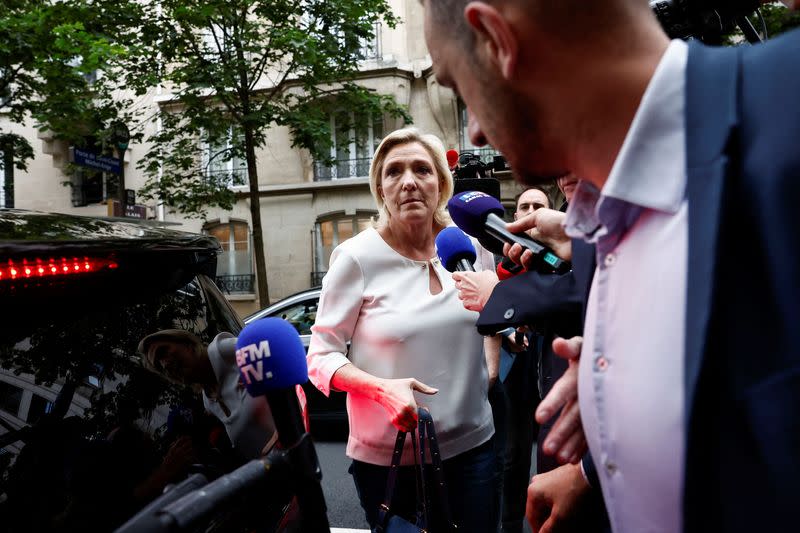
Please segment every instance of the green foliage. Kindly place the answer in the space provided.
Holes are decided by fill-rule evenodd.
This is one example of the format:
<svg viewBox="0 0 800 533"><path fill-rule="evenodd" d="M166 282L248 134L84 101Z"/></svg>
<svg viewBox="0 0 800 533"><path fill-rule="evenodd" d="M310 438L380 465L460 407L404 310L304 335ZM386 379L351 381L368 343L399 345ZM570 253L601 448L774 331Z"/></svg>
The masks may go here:
<svg viewBox="0 0 800 533"><path fill-rule="evenodd" d="M788 9L782 4L768 4L761 7L761 12L767 28L768 35L772 37L776 36L789 30L800 26L800 11L792 11Z"/></svg>
<svg viewBox="0 0 800 533"><path fill-rule="evenodd" d="M9 153L14 154L13 163L14 167L20 170L26 170L28 161L34 157L33 150L29 142L23 137L16 134L6 133L7 134L0 133L0 152L3 154ZM4 170L5 158L0 156L0 170Z"/></svg>
<svg viewBox="0 0 800 533"><path fill-rule="evenodd" d="M200 147L224 143L232 131L240 132L242 141L216 157L215 161L254 158L256 149L265 145L268 130L276 125L290 128L295 146L309 149L317 159L329 159L331 133L326 113L336 104L360 112L402 117L410 123L408 113L390 98L367 89L355 83L362 54L359 43L372 37L376 23L397 24L385 0L344 0L333 2L322 0L165 0L148 14L151 30L151 56L157 52L163 68L136 71L128 85L142 88L161 83L177 92L176 101L161 114L161 131L149 140L155 144L140 165L151 178L143 192L160 199L189 215L201 216L208 206L231 207L234 198L225 181L209 181Z"/></svg>
<svg viewBox="0 0 800 533"><path fill-rule="evenodd" d="M765 29L767 37L772 38L780 34L800 26L800 11L793 11L786 8L786 6L779 2L768 4L760 5L760 12L764 22L755 14L749 18L757 32L763 37ZM738 28L734 28L733 31L725 36L725 43L729 45L737 45L745 42L744 34Z"/></svg>
<svg viewBox="0 0 800 533"><path fill-rule="evenodd" d="M140 10L133 4L86 0L6 0L0 13L0 106L7 110L12 121L21 122L32 116L40 128L52 131L55 136L77 145L83 145L88 137L102 139L109 123L114 119L135 120L128 101L113 92L118 88L116 77L108 75L130 51L134 43L131 39L136 34L131 24ZM29 142L24 139L15 143L15 165L24 167L32 152ZM94 74L100 69L108 74L96 80Z"/></svg>

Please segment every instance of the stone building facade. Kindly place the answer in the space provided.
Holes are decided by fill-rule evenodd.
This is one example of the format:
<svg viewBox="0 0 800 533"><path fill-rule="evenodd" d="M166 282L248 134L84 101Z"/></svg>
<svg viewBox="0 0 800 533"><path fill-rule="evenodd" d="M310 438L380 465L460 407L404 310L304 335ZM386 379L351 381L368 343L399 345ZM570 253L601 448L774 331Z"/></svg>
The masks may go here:
<svg viewBox="0 0 800 533"><path fill-rule="evenodd" d="M376 117L345 139L334 139L334 166L317 165L308 152L294 147L287 127L271 128L266 146L257 154L267 271L271 302L319 283L326 269L330 254L334 246L366 227L376 211L369 189L367 174L371 154L384 134L403 125L392 119ZM472 149L467 138L464 108L451 91L437 84L424 40L422 10L418 0L390 0L393 10L402 22L395 28L379 27L369 48L371 57L362 62L358 83L393 97L408 108L415 127L440 137L448 149ZM32 124L16 125L7 128L32 140L36 152L27 172L15 171L15 205L19 208L107 217L111 184L107 176L67 176L63 169L69 158L69 147L34 129ZM191 232L208 232L219 238L225 250L218 264L219 283L242 317L261 308L254 290L251 224L246 187L235 187L237 203L231 210L209 209L203 219L191 219L151 202L147 206L147 219ZM133 143L124 154L125 187L136 190L142 187L145 179L137 165L149 146ZM155 88L135 103L154 113L172 97L164 88ZM510 206L519 189L506 171L495 175L501 180L503 201ZM219 165L209 159L209 171L247 172L236 160ZM219 147L197 146L210 159ZM145 123L145 137L154 132L157 123ZM491 150L484 149L479 154L489 158ZM0 109L0 122L9 122ZM352 142L357 134L364 142Z"/></svg>

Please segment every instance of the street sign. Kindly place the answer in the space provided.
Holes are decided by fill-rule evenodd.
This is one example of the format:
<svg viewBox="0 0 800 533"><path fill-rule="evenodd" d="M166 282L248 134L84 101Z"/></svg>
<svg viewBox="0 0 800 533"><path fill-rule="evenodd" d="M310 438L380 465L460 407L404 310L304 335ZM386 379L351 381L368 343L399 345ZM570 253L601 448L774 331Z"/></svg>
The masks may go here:
<svg viewBox="0 0 800 533"><path fill-rule="evenodd" d="M122 167L120 159L100 154L95 153L75 147L71 147L69 151L70 161L77 165L95 169L116 174L121 174Z"/></svg>
<svg viewBox="0 0 800 533"><path fill-rule="evenodd" d="M143 219L147 219L147 207L144 205L135 205L127 204L125 205L124 214L119 201L115 200L108 200L108 216L134 218Z"/></svg>

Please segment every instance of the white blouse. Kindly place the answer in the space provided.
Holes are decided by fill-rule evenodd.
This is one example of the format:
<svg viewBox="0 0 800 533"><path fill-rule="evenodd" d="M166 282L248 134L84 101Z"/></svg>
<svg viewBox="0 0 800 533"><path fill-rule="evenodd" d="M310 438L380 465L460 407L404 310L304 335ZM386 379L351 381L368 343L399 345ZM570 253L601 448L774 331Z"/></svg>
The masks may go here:
<svg viewBox="0 0 800 533"><path fill-rule="evenodd" d="M435 256L427 261L412 260L401 255L388 245L374 228L370 228L339 245L332 254L328 273L323 280L322 292L308 352L309 378L319 390L328 396L332 374L349 361L367 373L383 378L413 378L440 390L435 396L414 392L417 403L428 407L434 419L442 458L447 459L469 450L487 441L494 431L491 409L487 399L488 377L483 350L483 338L474 327L479 313L466 310L459 299L451 275ZM391 423L388 414L380 404L352 391L347 398L350 432L346 452L349 457L372 464L389 465L397 431ZM442 291L434 296L430 291L429 268L433 268L442 286ZM494 268L490 253L483 250L475 269ZM403 461L407 465L413 461L410 441L407 437Z"/></svg>

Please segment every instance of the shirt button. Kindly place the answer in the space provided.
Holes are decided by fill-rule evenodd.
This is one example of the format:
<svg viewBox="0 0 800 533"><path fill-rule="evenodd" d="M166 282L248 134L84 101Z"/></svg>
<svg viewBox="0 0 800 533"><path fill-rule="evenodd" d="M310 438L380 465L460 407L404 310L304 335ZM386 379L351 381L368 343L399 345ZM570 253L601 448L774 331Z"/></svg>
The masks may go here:
<svg viewBox="0 0 800 533"><path fill-rule="evenodd" d="M616 464L615 463L611 461L606 461L605 466L606 470L609 475L612 475L616 473L618 468Z"/></svg>
<svg viewBox="0 0 800 533"><path fill-rule="evenodd" d="M616 255L612 253L610 253L605 256L604 263L606 267L610 267L613 266L616 261Z"/></svg>
<svg viewBox="0 0 800 533"><path fill-rule="evenodd" d="M515 312L513 308L510 308L506 310L504 314L504 318L507 320L511 319L514 316Z"/></svg>
<svg viewBox="0 0 800 533"><path fill-rule="evenodd" d="M596 371L603 372L609 367L609 362L604 356L600 355L595 358L594 365Z"/></svg>

